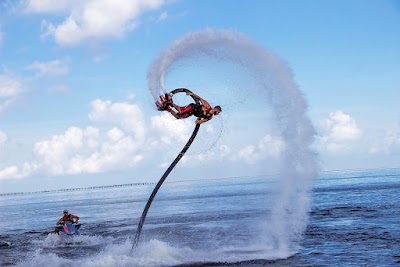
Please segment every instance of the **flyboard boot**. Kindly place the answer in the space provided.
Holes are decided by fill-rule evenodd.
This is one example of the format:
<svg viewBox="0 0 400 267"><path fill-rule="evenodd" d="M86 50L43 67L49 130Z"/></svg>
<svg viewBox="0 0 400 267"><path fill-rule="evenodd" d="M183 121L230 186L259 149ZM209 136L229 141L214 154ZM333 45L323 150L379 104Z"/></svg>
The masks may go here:
<svg viewBox="0 0 400 267"><path fill-rule="evenodd" d="M170 94L166 93L165 96L161 95L160 96L160 102L158 101L155 102L156 105L158 110L161 111L170 110L173 103L172 98Z"/></svg>

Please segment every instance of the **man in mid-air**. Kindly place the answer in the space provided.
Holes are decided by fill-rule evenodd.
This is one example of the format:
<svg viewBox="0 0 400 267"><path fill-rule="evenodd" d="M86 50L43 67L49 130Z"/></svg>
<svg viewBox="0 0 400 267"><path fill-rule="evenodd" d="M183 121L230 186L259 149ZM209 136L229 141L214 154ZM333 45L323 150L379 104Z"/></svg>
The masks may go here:
<svg viewBox="0 0 400 267"><path fill-rule="evenodd" d="M199 118L196 122L196 124L201 124L210 120L211 120L214 115L220 114L222 110L220 106L216 105L213 109L208 102L199 96L191 92L188 92L187 95L191 96L200 102L200 104L195 103L191 103L186 106L179 106L173 103L172 98L170 94L165 94L165 97L160 95L161 102L161 106L158 107L159 110L166 110L172 114L175 118L180 119L186 118L193 115Z"/></svg>

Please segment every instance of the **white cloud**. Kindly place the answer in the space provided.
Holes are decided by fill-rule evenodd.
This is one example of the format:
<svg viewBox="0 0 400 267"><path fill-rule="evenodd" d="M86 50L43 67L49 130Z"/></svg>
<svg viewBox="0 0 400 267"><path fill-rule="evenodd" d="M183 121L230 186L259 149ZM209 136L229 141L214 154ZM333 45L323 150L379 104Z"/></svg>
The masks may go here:
<svg viewBox="0 0 400 267"><path fill-rule="evenodd" d="M329 118L321 122L323 133L321 137L322 143L327 150L331 152L335 152L346 149L347 146L352 142L357 140L361 137L362 133L358 127L355 120L350 116L346 114L340 110L330 113Z"/></svg>
<svg viewBox="0 0 400 267"><path fill-rule="evenodd" d="M151 129L156 133L157 139L150 141L149 148L159 149L163 151L162 157L158 160L162 162L157 166L160 168L164 168L169 166L170 162L170 158L177 155L171 155L169 150L172 146L176 147L177 146L179 147L186 143L193 131L193 126L194 122L189 119L182 120L178 120L172 116L167 112L163 112L159 115L151 117ZM180 161L184 164L190 157L187 153Z"/></svg>
<svg viewBox="0 0 400 267"><path fill-rule="evenodd" d="M68 74L69 70L68 66L67 65L66 60L52 60L54 61L42 62L36 61L27 67L28 70L32 70L37 72L36 77L58 76L60 76Z"/></svg>
<svg viewBox="0 0 400 267"><path fill-rule="evenodd" d="M164 112L160 115L151 117L151 122L152 128L156 130L159 134L161 143L168 145L174 143L180 144L186 142L190 136L193 130L193 123L190 119L182 120L177 120L167 112Z"/></svg>
<svg viewBox="0 0 400 267"><path fill-rule="evenodd" d="M39 168L36 164L28 163L24 163L21 169L14 165L5 168L0 170L0 180L13 179L21 179L26 177L35 172L36 169Z"/></svg>
<svg viewBox="0 0 400 267"><path fill-rule="evenodd" d="M227 160L235 162L239 160L250 164L254 164L267 158L274 159L279 159L285 147L284 141L280 137L267 134L257 142L256 145L249 145L237 150L225 144L220 145L212 150L194 154L188 153L182 158L181 163L183 165L194 165L208 161L209 162L213 162L221 160ZM152 128L159 132L159 140L153 142L153 146L157 146L164 149L172 144L179 146L186 143L193 130L193 121L187 120L177 120L166 112L165 112L160 115L152 117ZM202 132L204 132L208 135L214 135L216 132L212 124L205 124L202 127ZM161 161L158 167L163 168L169 166L170 162L170 157L167 162ZM200 141L198 137L196 141L198 143Z"/></svg>
<svg viewBox="0 0 400 267"><path fill-rule="evenodd" d="M235 160L235 158L230 156L232 156L232 151L229 146L225 145L220 145L217 149L216 151L209 151L202 153L192 155L188 154L184 155L186 156L182 158L182 165L194 165L205 164L203 163L207 161L210 162L214 162L218 160L223 160L226 158L228 158L232 160Z"/></svg>
<svg viewBox="0 0 400 267"><path fill-rule="evenodd" d="M4 34L0 29L0 47L2 45L4 38Z"/></svg>
<svg viewBox="0 0 400 267"><path fill-rule="evenodd" d="M267 157L274 158L279 158L285 146L284 141L279 137L275 137L267 134L259 141L257 145L249 145L240 150L239 151L237 157L243 160L248 163L252 164L264 159Z"/></svg>
<svg viewBox="0 0 400 267"><path fill-rule="evenodd" d="M53 36L57 44L61 46L76 46L83 42L94 39L121 38L127 32L135 28L139 16L146 11L160 8L166 1L162 0L97 0L75 1L29 0L25 2L24 11L31 13L63 13L67 14L65 20L59 24L43 21L42 26L44 36Z"/></svg>
<svg viewBox="0 0 400 267"><path fill-rule="evenodd" d="M96 173L132 166L141 160L143 156L136 153L141 144L137 143L132 137L115 127L103 133L98 129L94 127L88 127L84 129L74 127L70 127L64 134L53 136L51 139L39 142L35 144L34 152L39 165L48 172L54 175L70 174L89 173Z"/></svg>
<svg viewBox="0 0 400 267"><path fill-rule="evenodd" d="M15 178L20 178L18 176L19 171L17 167L15 166L11 166L0 170L0 179Z"/></svg>
<svg viewBox="0 0 400 267"><path fill-rule="evenodd" d="M33 152L42 166L46 168L53 174L63 174L68 171L67 166L70 159L83 145L83 130L79 128L75 127L70 127L65 134L61 135L55 135L49 140L40 141L35 144Z"/></svg>
<svg viewBox="0 0 400 267"><path fill-rule="evenodd" d="M12 75L6 74L0 74L0 113L7 109L16 99L22 92L23 94L23 86L21 80L16 77Z"/></svg>
<svg viewBox="0 0 400 267"><path fill-rule="evenodd" d="M34 144L33 151L34 159L30 162L25 162L22 168L11 166L0 170L0 179L16 179L21 178L38 173L47 173L51 175L61 175L87 173L98 173L113 170L118 170L134 166L141 161L144 157L141 153L145 139L145 126L142 113L137 105L125 103L114 103L110 101L96 100L92 102L92 108L89 117L102 128L91 126L84 128L74 127L70 127L62 134L54 135L48 139L40 141Z"/></svg>
<svg viewBox="0 0 400 267"><path fill-rule="evenodd" d="M138 105L121 102L122 103L113 103L110 101L105 101L98 99L90 103L91 109L89 115L89 119L95 122L100 122L116 124L126 131L134 134L134 138L141 142L144 140L146 132L146 127L144 119L144 115L142 111Z"/></svg>
<svg viewBox="0 0 400 267"><path fill-rule="evenodd" d="M193 155L186 155L182 160L182 164L187 165L195 165L206 161L210 162L214 162L218 160L228 160L232 162L235 162L239 160L248 164L255 164L260 161L267 159L279 159L281 156L285 148L285 144L281 137L276 136L272 136L267 134L258 141L256 145L251 144L244 147L238 150L233 149L225 144L221 145L214 151L210 151ZM167 164L163 164L160 166L164 166Z"/></svg>

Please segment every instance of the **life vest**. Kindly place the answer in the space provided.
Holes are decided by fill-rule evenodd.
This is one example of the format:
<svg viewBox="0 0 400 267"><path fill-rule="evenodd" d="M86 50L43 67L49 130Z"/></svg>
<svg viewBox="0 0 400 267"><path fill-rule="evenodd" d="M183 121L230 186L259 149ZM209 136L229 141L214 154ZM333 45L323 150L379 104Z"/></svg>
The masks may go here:
<svg viewBox="0 0 400 267"><path fill-rule="evenodd" d="M62 221L66 222L70 222L68 221L72 222L71 215L72 214L67 214L69 215L65 215L62 217Z"/></svg>
<svg viewBox="0 0 400 267"><path fill-rule="evenodd" d="M192 114L197 117L207 119L211 118L214 115L209 113L209 111L212 109L210 108L206 110L203 110L202 107L204 106L197 104L192 104Z"/></svg>

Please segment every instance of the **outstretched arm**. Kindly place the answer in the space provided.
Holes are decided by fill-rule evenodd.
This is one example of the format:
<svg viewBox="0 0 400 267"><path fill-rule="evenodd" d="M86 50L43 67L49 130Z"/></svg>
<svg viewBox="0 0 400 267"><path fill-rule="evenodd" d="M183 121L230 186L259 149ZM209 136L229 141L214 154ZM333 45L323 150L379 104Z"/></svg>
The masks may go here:
<svg viewBox="0 0 400 267"><path fill-rule="evenodd" d="M187 95L189 95L200 101L203 106L207 109L211 108L210 104L205 100L199 96L191 92L188 92Z"/></svg>

